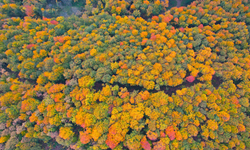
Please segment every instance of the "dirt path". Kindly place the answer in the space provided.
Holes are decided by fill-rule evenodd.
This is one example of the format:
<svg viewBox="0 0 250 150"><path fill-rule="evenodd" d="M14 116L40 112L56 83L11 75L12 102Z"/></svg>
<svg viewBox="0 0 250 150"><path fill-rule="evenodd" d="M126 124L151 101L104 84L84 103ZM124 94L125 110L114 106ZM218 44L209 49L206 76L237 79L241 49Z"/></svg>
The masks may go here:
<svg viewBox="0 0 250 150"><path fill-rule="evenodd" d="M180 7L181 5L182 0L176 0L177 2L177 3L176 7Z"/></svg>

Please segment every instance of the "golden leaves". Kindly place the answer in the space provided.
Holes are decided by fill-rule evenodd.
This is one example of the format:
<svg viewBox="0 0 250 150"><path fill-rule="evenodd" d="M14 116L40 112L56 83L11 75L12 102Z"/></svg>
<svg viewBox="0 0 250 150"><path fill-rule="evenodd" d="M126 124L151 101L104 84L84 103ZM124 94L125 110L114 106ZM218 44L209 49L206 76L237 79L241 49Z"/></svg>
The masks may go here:
<svg viewBox="0 0 250 150"><path fill-rule="evenodd" d="M135 108L130 111L130 115L134 120L138 120L138 121L142 119L144 115L144 111L143 108L139 107L137 107Z"/></svg>
<svg viewBox="0 0 250 150"><path fill-rule="evenodd" d="M0 142L1 144L6 142L6 140L7 142L10 137L9 135L6 136L1 136L0 138Z"/></svg>
<svg viewBox="0 0 250 150"><path fill-rule="evenodd" d="M93 86L94 82L95 82L94 79L89 76L83 76L82 78L78 79L78 82L79 86L84 88Z"/></svg>
<svg viewBox="0 0 250 150"><path fill-rule="evenodd" d="M223 111L222 111L218 113L218 116L221 118L223 118L221 119L225 122L229 121L230 117L230 116L227 112Z"/></svg>
<svg viewBox="0 0 250 150"><path fill-rule="evenodd" d="M74 132L72 131L72 127L61 127L59 131L59 136L64 139L66 140L70 140L74 135Z"/></svg>
<svg viewBox="0 0 250 150"><path fill-rule="evenodd" d="M173 75L173 73L171 72L165 72L163 75L163 79L167 80L171 78L170 77L174 76Z"/></svg>
<svg viewBox="0 0 250 150"><path fill-rule="evenodd" d="M147 32L141 32L140 36L143 38L146 38L148 34Z"/></svg>
<svg viewBox="0 0 250 150"><path fill-rule="evenodd" d="M101 93L105 96L110 96L111 94L111 90L109 85L107 85L104 87L103 88Z"/></svg>
<svg viewBox="0 0 250 150"><path fill-rule="evenodd" d="M154 69L159 71L160 73L162 70L162 65L159 63L155 63L153 66Z"/></svg>
<svg viewBox="0 0 250 150"><path fill-rule="evenodd" d="M97 54L97 50L95 49L91 49L90 51L90 55L93 56L95 56Z"/></svg>
<svg viewBox="0 0 250 150"><path fill-rule="evenodd" d="M132 30L132 33L135 37L138 33L138 30L134 30L136 29Z"/></svg>
<svg viewBox="0 0 250 150"><path fill-rule="evenodd" d="M218 125L216 121L212 120L208 120L207 122L207 126L209 130L210 129L214 131L218 129Z"/></svg>

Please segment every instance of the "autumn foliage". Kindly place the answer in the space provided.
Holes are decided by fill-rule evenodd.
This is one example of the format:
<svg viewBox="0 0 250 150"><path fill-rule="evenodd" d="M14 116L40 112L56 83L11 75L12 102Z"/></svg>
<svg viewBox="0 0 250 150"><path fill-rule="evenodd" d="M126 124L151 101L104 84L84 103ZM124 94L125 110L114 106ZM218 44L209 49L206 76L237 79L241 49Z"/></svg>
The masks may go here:
<svg viewBox="0 0 250 150"><path fill-rule="evenodd" d="M0 36L0 108L0 147L7 149L42 149L44 143L53 142L72 149L129 149L133 150L200 149L250 149L250 110L249 100L250 86L250 58L249 45L250 13L248 0L213 0L195 1L186 7L174 7L167 10L168 2L145 0L140 1L134 0L130 3L126 1L99 1L87 0L84 14L80 17L73 16L66 18L61 16L54 18L40 18L34 14L39 13L36 5L19 5L7 2L0 6L1 31ZM23 18L14 15L20 10L27 15ZM27 1L31 4L36 1Z"/></svg>
<svg viewBox="0 0 250 150"><path fill-rule="evenodd" d="M34 15L34 13L33 6L27 5L23 6L26 8L25 12L27 16L33 17Z"/></svg>

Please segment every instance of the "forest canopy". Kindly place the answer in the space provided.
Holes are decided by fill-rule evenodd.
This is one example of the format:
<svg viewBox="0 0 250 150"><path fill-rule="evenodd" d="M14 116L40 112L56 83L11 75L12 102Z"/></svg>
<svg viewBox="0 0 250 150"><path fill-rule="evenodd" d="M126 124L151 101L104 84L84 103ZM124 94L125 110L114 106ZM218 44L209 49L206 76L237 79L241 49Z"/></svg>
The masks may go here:
<svg viewBox="0 0 250 150"><path fill-rule="evenodd" d="M44 149L53 141L62 147L79 150L87 149L92 150L112 149L117 150L127 149L132 150L155 150L178 149L182 150L197 149L201 150L206 149L250 149L250 56L249 46L250 12L248 0L197 0L185 7L168 7L168 1L150 0L132 0L128 1L112 0L86 0L84 4L84 12L80 18L74 15L68 17L58 16L49 18L44 16L46 11L52 13L56 10L46 9L46 1L40 0L3 0L0 9L0 126L0 149L9 150L33 150Z"/></svg>

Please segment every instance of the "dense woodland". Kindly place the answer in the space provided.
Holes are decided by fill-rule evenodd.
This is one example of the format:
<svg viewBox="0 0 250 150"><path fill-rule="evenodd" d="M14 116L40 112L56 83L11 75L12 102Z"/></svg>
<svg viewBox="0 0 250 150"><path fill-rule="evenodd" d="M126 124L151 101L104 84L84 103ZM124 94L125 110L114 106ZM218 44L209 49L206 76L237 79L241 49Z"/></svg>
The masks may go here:
<svg viewBox="0 0 250 150"><path fill-rule="evenodd" d="M250 150L250 56L249 45L250 13L250 0L196 0L186 7L168 7L168 1L150 0L94 0L78 1L82 3L85 13L80 17L73 15L69 17L57 16L46 18L45 13L56 14L56 9L46 9L47 0L1 0L0 13L0 137L0 150L29 150L52 149L55 144L67 149L84 150L103 150L107 149L120 150L126 149L133 150L211 150L215 149L226 150Z"/></svg>

